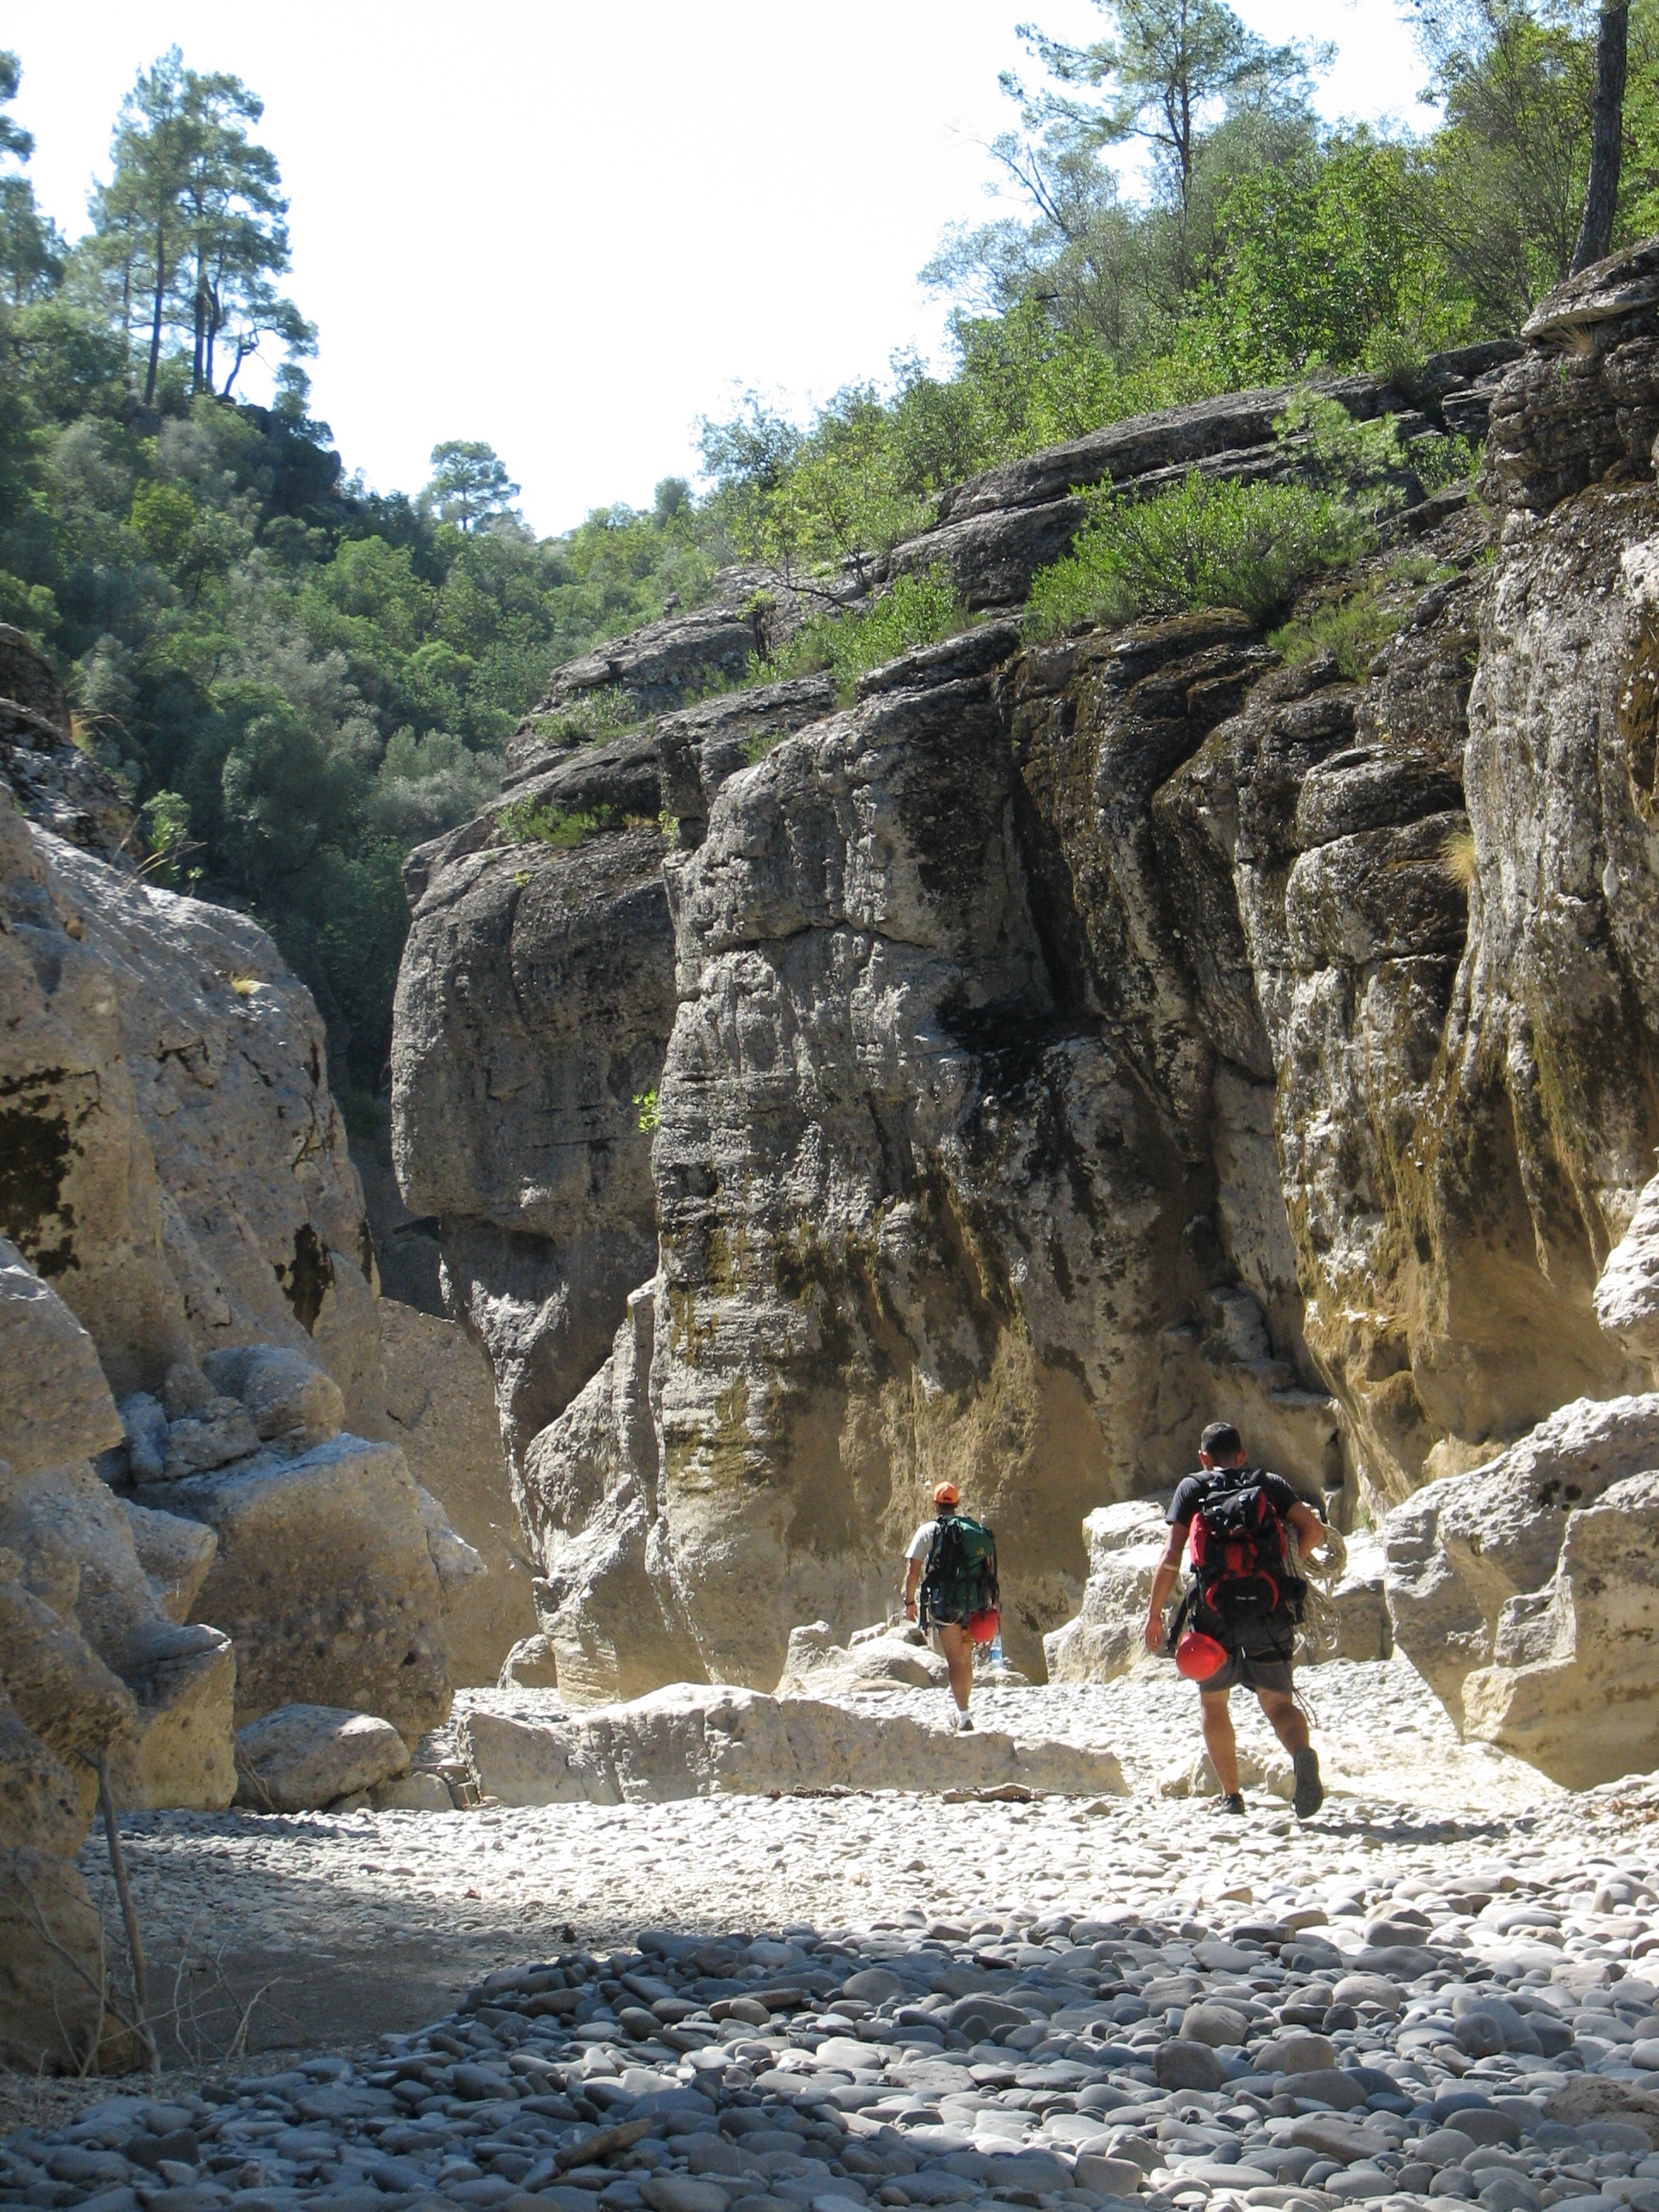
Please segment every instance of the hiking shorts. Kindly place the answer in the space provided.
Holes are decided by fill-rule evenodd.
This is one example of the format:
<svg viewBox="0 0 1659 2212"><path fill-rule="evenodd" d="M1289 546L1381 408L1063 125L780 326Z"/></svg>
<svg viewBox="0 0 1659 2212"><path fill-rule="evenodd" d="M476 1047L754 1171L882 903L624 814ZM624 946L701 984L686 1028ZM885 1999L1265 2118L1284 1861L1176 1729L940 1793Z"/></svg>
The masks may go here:
<svg viewBox="0 0 1659 2212"><path fill-rule="evenodd" d="M1279 1692L1288 1696L1294 1694L1291 1662L1288 1656L1270 1651L1254 1656L1231 1650L1226 1664L1214 1674L1197 1686L1204 1695L1218 1694L1238 1686L1256 1692Z"/></svg>

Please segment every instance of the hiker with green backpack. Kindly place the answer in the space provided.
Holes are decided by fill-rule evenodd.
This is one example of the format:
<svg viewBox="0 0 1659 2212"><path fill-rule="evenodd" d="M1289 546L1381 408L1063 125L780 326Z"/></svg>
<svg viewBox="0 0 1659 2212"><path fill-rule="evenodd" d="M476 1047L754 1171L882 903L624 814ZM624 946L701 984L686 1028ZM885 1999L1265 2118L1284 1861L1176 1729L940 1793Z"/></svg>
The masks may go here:
<svg viewBox="0 0 1659 2212"><path fill-rule="evenodd" d="M936 1632L939 1647L947 1662L959 1734L974 1730L969 1708L975 1646L993 1642L1000 1627L1000 1598L994 1535L987 1525L958 1511L960 1495L956 1485L944 1480L933 1490L934 1520L922 1522L908 1547L903 1601L905 1617Z"/></svg>

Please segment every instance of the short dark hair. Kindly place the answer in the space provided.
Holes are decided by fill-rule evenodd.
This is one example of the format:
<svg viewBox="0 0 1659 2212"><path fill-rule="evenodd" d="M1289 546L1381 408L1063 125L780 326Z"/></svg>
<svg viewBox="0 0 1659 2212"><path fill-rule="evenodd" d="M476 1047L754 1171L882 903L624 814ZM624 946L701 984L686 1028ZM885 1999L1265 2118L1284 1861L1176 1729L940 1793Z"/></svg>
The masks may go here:
<svg viewBox="0 0 1659 2212"><path fill-rule="evenodd" d="M1217 1421L1210 1424L1204 1431L1200 1440L1200 1455L1217 1460L1231 1458L1243 1451L1243 1441L1237 1428L1229 1421Z"/></svg>

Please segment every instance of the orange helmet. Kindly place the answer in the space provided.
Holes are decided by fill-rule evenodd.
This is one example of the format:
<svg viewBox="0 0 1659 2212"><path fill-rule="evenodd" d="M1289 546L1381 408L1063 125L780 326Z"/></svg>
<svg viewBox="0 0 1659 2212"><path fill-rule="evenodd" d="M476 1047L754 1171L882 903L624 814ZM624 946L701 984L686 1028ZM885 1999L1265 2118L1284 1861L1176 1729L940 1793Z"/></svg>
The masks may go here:
<svg viewBox="0 0 1659 2212"><path fill-rule="evenodd" d="M1222 1670L1228 1662L1228 1652L1220 1643L1201 1632L1189 1631L1181 1638L1176 1651L1176 1662L1178 1671L1187 1678L1201 1683Z"/></svg>
<svg viewBox="0 0 1659 2212"><path fill-rule="evenodd" d="M954 1506L959 1502L960 1493L957 1486L947 1480L937 1484L933 1493L933 1501L936 1506Z"/></svg>

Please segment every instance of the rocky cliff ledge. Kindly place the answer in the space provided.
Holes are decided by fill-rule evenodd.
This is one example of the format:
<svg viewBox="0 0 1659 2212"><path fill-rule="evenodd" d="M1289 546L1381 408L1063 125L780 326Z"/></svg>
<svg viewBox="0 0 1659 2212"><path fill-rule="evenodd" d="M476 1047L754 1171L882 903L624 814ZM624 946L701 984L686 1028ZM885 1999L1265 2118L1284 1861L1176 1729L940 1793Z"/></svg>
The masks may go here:
<svg viewBox="0 0 1659 2212"><path fill-rule="evenodd" d="M1562 289L1513 346L1433 362L1408 392L1360 379L1337 390L1355 416L1396 411L1407 437L1492 430L1482 478L1408 507L1368 562L1317 587L1299 614L1364 599L1383 641L1357 670L1326 648L1288 660L1227 611L1030 642L1006 616L1079 527L1080 484L1154 489L1190 468L1249 477L1287 465L1270 432L1284 394L1252 393L1113 429L959 489L891 569L945 561L981 623L870 676L841 704L819 678L732 692L597 745L522 740L522 781L481 821L418 856L394 1056L398 1157L411 1207L440 1218L450 1299L490 1352L560 1686L580 1700L690 1676L770 1685L793 1623L821 1617L841 1632L882 1606L897 1543L947 1472L988 1512L1002 1537L1011 1644L1026 1664L1077 1604L1086 1510L1164 1483L1188 1464L1195 1425L1224 1408L1262 1454L1352 1515L1486 1460L1565 1403L1644 1389L1659 1309L1659 1234L1638 1211L1659 1138L1659 847L1654 843L1659 566L1659 248L1647 247ZM538 841L514 802L526 789L589 830L565 846ZM616 649L613 683L670 649L681 617Z"/></svg>

